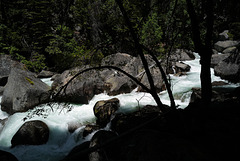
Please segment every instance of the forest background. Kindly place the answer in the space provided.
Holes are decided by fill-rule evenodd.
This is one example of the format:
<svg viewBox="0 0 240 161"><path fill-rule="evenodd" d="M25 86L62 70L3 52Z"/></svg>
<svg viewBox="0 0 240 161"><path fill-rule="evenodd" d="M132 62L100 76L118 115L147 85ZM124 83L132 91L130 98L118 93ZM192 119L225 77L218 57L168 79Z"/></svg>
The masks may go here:
<svg viewBox="0 0 240 161"><path fill-rule="evenodd" d="M44 69L61 72L72 67L86 64L97 65L103 57L119 52L124 52L135 56L137 55L130 31L115 0L10 0L0 0L0 54L4 54L11 55L12 58L21 62L30 70L34 72L39 72ZM138 36L140 43L155 53L158 58L166 57L168 52L173 49L180 48L194 50L194 44L191 35L191 21L187 9L187 5L185 0L123 0L123 5L126 10L134 29ZM213 43L217 38L218 33L224 30L229 30L229 35L231 39L240 39L240 4L237 0L214 0L214 6L213 10L214 14L213 37ZM205 34L206 17L204 9L207 8L204 1L199 1L195 0L191 2L194 4L200 28L200 36Z"/></svg>

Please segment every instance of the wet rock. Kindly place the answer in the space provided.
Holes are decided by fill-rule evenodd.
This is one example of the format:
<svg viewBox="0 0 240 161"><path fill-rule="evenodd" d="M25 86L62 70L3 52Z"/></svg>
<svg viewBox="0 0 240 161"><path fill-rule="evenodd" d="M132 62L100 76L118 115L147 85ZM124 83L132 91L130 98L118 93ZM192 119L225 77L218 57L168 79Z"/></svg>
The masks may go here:
<svg viewBox="0 0 240 161"><path fill-rule="evenodd" d="M12 147L14 147L18 145L39 145L47 143L49 136L49 129L47 125L44 122L40 121L36 120L38 121L30 121L23 124L13 137L11 141Z"/></svg>
<svg viewBox="0 0 240 161"><path fill-rule="evenodd" d="M75 132L74 131L84 125L80 124L82 123L76 122L69 122L68 125L68 131L71 133Z"/></svg>
<svg viewBox="0 0 240 161"><path fill-rule="evenodd" d="M0 119L0 134L5 125L8 119L9 118L4 118L6 119Z"/></svg>
<svg viewBox="0 0 240 161"><path fill-rule="evenodd" d="M100 126L98 125L94 125L88 124L90 125L86 125L83 132L83 137L85 137L95 131L99 130L100 128Z"/></svg>
<svg viewBox="0 0 240 161"><path fill-rule="evenodd" d="M189 72L191 68L190 66L182 62L176 62L173 68L174 68L176 73L178 73Z"/></svg>
<svg viewBox="0 0 240 161"><path fill-rule="evenodd" d="M38 105L46 102L49 101L50 93L50 87L43 82L39 79L35 77L35 74L28 71L16 68L12 68L10 74L8 78L8 81L5 87L2 98L1 107L2 110L10 114L12 114L16 112L24 112Z"/></svg>
<svg viewBox="0 0 240 161"><path fill-rule="evenodd" d="M212 86L221 86L229 84L223 81L214 81L213 83L212 81Z"/></svg>
<svg viewBox="0 0 240 161"><path fill-rule="evenodd" d="M97 117L96 124L102 126L100 127L104 127L110 122L111 118L115 113L118 109L120 105L119 102L120 101L116 98L114 98L109 100L103 101L99 101L95 104L93 109L94 113L95 116Z"/></svg>
<svg viewBox="0 0 240 161"><path fill-rule="evenodd" d="M18 159L12 154L8 152L0 150L0 161L18 161Z"/></svg>

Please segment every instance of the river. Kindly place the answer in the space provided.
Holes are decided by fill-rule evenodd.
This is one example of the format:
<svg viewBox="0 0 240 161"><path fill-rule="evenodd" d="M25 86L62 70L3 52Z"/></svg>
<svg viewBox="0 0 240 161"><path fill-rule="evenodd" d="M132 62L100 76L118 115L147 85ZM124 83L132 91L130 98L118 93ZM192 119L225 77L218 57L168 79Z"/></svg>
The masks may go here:
<svg viewBox="0 0 240 161"><path fill-rule="evenodd" d="M55 104L53 112L48 105L42 105L35 108L43 108L44 110L41 116L31 115L34 111L34 109L23 113L15 113L14 115L10 116L6 113L0 110L0 119L8 118L8 120L4 127L0 127L2 130L0 134L0 149L8 151L16 156L21 161L58 161L64 158L72 148L92 138L93 133L83 139L82 132L84 128L84 125L95 122L96 119L93 112L93 107L97 101L104 100L116 97L120 100L120 107L119 112L127 113L138 109L137 106L143 106L148 104L155 105L154 101L150 94L141 92L137 92L134 89L131 93L116 95L118 96L109 96L105 93L95 95L91 101L88 104L80 105L73 104L64 109L62 105ZM24 122L23 120L26 116L28 117L27 121L32 120L40 120L46 123L50 130L49 140L46 145L32 146L17 146L11 149L11 139ZM199 79L200 71L199 56L195 52L196 60L186 61L183 62L191 66L191 70L184 76L179 77L171 75L172 90L175 98L175 101L179 108L184 108L188 105L190 98L192 87L200 87L200 77ZM68 123L74 123L83 125L73 133L68 132ZM164 104L170 104L167 92L163 92L159 93L161 100ZM212 75L212 81L224 81L214 75L213 69L211 69ZM50 79L42 79L46 84L51 85ZM236 85L227 85L226 87L232 86Z"/></svg>

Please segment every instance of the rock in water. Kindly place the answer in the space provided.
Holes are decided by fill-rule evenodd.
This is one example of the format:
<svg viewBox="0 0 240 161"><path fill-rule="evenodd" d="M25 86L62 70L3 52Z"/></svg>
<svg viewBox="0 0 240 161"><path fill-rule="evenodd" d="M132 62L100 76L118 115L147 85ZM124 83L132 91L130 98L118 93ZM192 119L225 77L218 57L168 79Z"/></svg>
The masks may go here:
<svg viewBox="0 0 240 161"><path fill-rule="evenodd" d="M116 98L111 99L106 101L98 101L95 105L93 111L94 109L94 114L97 118L97 124L101 126L101 127L105 127L110 121L111 117L118 109L120 105L119 104L119 100Z"/></svg>
<svg viewBox="0 0 240 161"><path fill-rule="evenodd" d="M49 135L49 129L47 125L44 122L36 120L37 121L30 121L23 124L13 137L11 141L12 147L14 147L18 145L39 145L44 144L48 141Z"/></svg>
<svg viewBox="0 0 240 161"><path fill-rule="evenodd" d="M11 72L8 78L8 81L6 85L4 90L1 104L1 108L2 110L8 112L6 113L12 114L16 112L24 112L32 108L37 105L44 103L48 101L50 96L50 87L39 79L35 77L34 73L24 70L16 68L12 68Z"/></svg>

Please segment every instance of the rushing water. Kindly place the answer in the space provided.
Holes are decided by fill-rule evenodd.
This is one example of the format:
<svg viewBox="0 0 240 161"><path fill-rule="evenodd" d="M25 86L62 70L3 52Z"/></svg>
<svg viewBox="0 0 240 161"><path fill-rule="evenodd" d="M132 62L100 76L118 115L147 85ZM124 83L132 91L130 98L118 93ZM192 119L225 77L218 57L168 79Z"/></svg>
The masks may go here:
<svg viewBox="0 0 240 161"><path fill-rule="evenodd" d="M97 95L87 104L83 105L72 105L68 108L62 109L63 105L56 104L51 108L55 109L53 110L47 105L36 107L39 108L44 108L45 112L41 115L32 117L30 114L35 110L29 110L28 112L20 113L16 113L9 117L7 113L0 111L0 119L9 118L4 127L0 127L0 132L2 128L0 135L0 149L8 151L15 155L20 161L58 161L68 154L73 147L81 143L90 139L93 134L83 138L81 134L86 124L95 122L95 117L93 111L93 107L96 102L100 100L104 100L116 97L120 100L120 107L119 112L128 113L137 110L139 106L141 107L148 104L155 105L154 100L149 93L137 92L134 89L131 93L114 96L109 96L105 93ZM44 145L34 146L18 146L11 149L11 139L24 122L23 119L27 116L29 120L41 120L47 124L50 130L50 135L48 143ZM184 63L191 65L191 70L184 76L179 77L171 75L172 84L172 88L176 104L179 105L178 108L183 108L188 105L191 93L191 89L194 87L200 87L200 80L199 76L200 72L199 56L195 53L196 59L191 61L185 61ZM83 125L73 133L68 133L68 124L73 123ZM169 100L167 92L166 91L158 93L163 103L169 105ZM224 81L214 75L212 69L212 81ZM50 79L42 79L46 84L51 85Z"/></svg>

